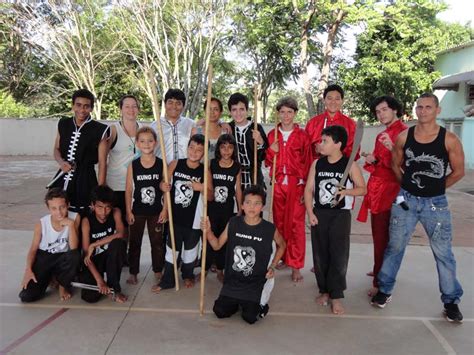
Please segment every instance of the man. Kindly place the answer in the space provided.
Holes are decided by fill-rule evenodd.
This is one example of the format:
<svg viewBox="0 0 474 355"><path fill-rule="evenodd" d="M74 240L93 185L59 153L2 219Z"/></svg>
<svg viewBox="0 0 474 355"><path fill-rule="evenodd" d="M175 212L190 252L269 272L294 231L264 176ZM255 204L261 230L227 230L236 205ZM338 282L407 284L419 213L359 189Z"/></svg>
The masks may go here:
<svg viewBox="0 0 474 355"><path fill-rule="evenodd" d="M190 137L197 132L195 122L191 119L181 116L186 100L184 92L178 89L170 89L166 92L164 101L165 107L165 116L160 118L161 119L161 123L166 154L166 163L168 164L174 160L183 159L187 158L187 148ZM157 123L153 122L151 126L157 134L159 140L160 139L160 135L158 131ZM160 159L163 157L161 149L157 149L157 155Z"/></svg>
<svg viewBox="0 0 474 355"><path fill-rule="evenodd" d="M356 123L350 118L342 114L341 112L344 96L343 88L336 84L329 85L324 91L323 97L325 108L325 112L312 118L306 125L305 129L311 140L313 160L319 158L320 155L321 133L324 128L334 125L339 125L345 128L348 134L348 139L346 147L342 153L347 157L349 157L351 153L356 129ZM359 157L357 154L356 161Z"/></svg>
<svg viewBox="0 0 474 355"><path fill-rule="evenodd" d="M396 197L400 189L400 185L391 167L391 152L393 147L393 143L399 134L408 127L398 119L402 114L402 106L395 98L388 96L380 96L371 103L370 110L377 118L381 124L385 125L386 129L377 135L375 142L375 147L373 153L369 154L364 154L366 162L364 166L365 170L371 173L367 187L368 192L365 196L361 206L357 220L361 222L366 222L369 209L371 213L371 225L374 249L374 261L373 272L368 274L374 276L373 281L373 286L368 293L372 298L377 292L377 275L382 265L384 252L389 240L389 233L390 211L392 203Z"/></svg>
<svg viewBox="0 0 474 355"><path fill-rule="evenodd" d="M417 124L399 135L396 141L392 155L392 168L397 178L401 183L401 189L391 211L390 240L384 255L383 265L378 275L379 291L371 300L372 305L383 308L390 302L398 271L407 245L417 222L421 222L428 235L437 266L441 299L444 304L444 314L449 322L462 322L463 317L459 309L458 304L463 293L462 287L456 278L456 263L451 248L452 233L451 218L445 193L445 189L460 180L464 175L464 154L462 146L456 135L437 124L435 119L441 110L437 97L429 92L419 96L416 105ZM448 165L452 168L450 173L446 174Z"/></svg>
<svg viewBox="0 0 474 355"><path fill-rule="evenodd" d="M84 88L75 92L72 97L72 109L75 117L61 119L58 124L58 130L54 147L54 158L58 162L60 169L56 175L56 177L62 172L62 176L55 181L50 187L59 187L66 191L70 202L70 210L74 212L85 212L90 202L89 198L92 190L95 186L105 184L106 179L107 145L109 130L108 126L92 119L91 114L94 104L94 97L92 93ZM93 166L98 162L98 180Z"/></svg>

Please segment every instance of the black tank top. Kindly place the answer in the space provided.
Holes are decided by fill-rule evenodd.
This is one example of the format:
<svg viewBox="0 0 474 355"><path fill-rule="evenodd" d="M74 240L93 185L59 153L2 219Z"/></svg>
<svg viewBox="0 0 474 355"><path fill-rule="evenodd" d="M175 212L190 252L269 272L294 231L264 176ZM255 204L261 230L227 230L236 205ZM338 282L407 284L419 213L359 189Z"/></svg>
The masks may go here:
<svg viewBox="0 0 474 355"><path fill-rule="evenodd" d="M236 180L237 176L240 171L240 164L236 161L230 168L224 168L220 166L217 159L213 159L210 164L213 182L214 192L214 201L209 202L209 213L213 215L226 216L230 217L234 213L235 190Z"/></svg>
<svg viewBox="0 0 474 355"><path fill-rule="evenodd" d="M315 196L314 195L315 203L315 208L320 209L331 209L331 203L335 196L337 191L337 187L341 180L349 159L343 155L336 163L330 163L327 157L323 155L316 163L315 186L314 184ZM332 209L353 209L354 197L352 196L346 196ZM350 189L354 186L350 177L346 181L345 188Z"/></svg>
<svg viewBox="0 0 474 355"><path fill-rule="evenodd" d="M132 171L134 186L133 200L132 207L132 212L137 215L156 215L160 213L162 209L162 193L159 186L162 179L163 164L161 158L156 158L153 166L149 168L144 168L139 157L132 162Z"/></svg>
<svg viewBox="0 0 474 355"><path fill-rule="evenodd" d="M439 132L434 141L424 144L416 142L414 135L415 126L409 128L406 141L403 148L404 156L403 170L404 170L401 187L414 196L427 197L439 196L445 194L446 184L446 172L449 161L449 157L445 145L446 128L440 126Z"/></svg>
<svg viewBox="0 0 474 355"><path fill-rule="evenodd" d="M270 259L273 253L273 239L275 231L275 226L271 223L263 219L258 225L249 225L245 223L243 215L230 218L228 226L228 237L226 251L226 263L224 280L224 284L221 291L221 295L254 302L260 302L262 290L266 281L266 274L271 261Z"/></svg>
<svg viewBox="0 0 474 355"><path fill-rule="evenodd" d="M185 161L188 159L179 159L173 174L173 183L171 193L173 200L172 207L174 222L179 225L190 228L192 228L199 199L200 193L199 191L193 191L191 183L193 181L203 183L204 171L204 167L202 163L196 169L189 168Z"/></svg>
<svg viewBox="0 0 474 355"><path fill-rule="evenodd" d="M99 222L95 216L94 212L90 212L90 213L87 217L89 221L90 227L90 237L89 239L91 244L109 236L115 234L116 230L115 222L113 214L113 210L109 215L104 223ZM95 248L95 256L103 252L108 249L108 244Z"/></svg>

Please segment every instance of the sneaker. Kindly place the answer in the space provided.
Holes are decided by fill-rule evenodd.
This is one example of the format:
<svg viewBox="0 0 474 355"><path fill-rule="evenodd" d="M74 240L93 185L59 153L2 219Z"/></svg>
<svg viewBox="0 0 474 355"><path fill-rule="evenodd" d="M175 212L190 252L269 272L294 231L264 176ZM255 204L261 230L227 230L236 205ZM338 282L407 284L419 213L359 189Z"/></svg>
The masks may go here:
<svg viewBox="0 0 474 355"><path fill-rule="evenodd" d="M259 316L260 318L264 318L267 314L269 310L269 308L268 304L264 304L266 305L260 305L261 309L260 314L259 312Z"/></svg>
<svg viewBox="0 0 474 355"><path fill-rule="evenodd" d="M443 312L446 318L449 322L453 322L462 323L463 317L462 313L461 313L457 304L451 303L445 303L444 306L444 310Z"/></svg>
<svg viewBox="0 0 474 355"><path fill-rule="evenodd" d="M376 295L372 297L371 301L371 305L381 308L384 308L388 302L389 303L392 299L392 296L389 294L382 293L381 291L378 291Z"/></svg>

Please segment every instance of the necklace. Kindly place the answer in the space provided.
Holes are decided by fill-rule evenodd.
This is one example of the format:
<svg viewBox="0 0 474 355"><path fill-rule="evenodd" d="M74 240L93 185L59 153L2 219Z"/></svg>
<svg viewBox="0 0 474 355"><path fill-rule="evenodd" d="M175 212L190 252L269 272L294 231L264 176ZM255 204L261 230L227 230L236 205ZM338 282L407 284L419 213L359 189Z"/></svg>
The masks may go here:
<svg viewBox="0 0 474 355"><path fill-rule="evenodd" d="M120 123L121 126L124 131L131 142L133 147L133 154L136 154L136 149L135 140L133 139L132 138L125 127L123 120L121 120ZM138 123L136 123L136 128L138 128Z"/></svg>

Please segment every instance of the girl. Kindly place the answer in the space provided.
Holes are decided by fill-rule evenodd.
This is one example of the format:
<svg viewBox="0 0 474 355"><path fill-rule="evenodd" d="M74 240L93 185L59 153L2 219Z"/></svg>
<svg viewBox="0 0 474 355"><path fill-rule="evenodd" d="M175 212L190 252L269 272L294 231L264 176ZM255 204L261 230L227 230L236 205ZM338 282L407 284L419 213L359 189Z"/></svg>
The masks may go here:
<svg viewBox="0 0 474 355"><path fill-rule="evenodd" d="M235 215L234 208L236 200L238 212L240 215L242 197L240 164L238 163L236 143L235 139L229 134L224 134L219 137L216 146L215 159L212 160L210 166L212 177L212 181L214 188L214 201L209 202L209 217L214 235L220 236L224 230L230 218ZM207 270L213 262L215 262L218 280L223 282L224 275L223 273L225 261L225 247L215 252L212 248L208 247L206 265Z"/></svg>
<svg viewBox="0 0 474 355"><path fill-rule="evenodd" d="M130 278L126 282L134 285L138 283L137 276L139 269L141 247L144 229L146 223L150 240L153 270L157 279L161 278L164 257L163 242L163 224L167 219L167 210L162 204L162 193L160 186L162 179L163 164L161 159L155 156L155 150L157 143L157 137L155 131L149 127L143 127L137 130L136 145L141 152L141 157L133 161L129 166L127 171L126 192L125 196L127 220L130 226L129 263Z"/></svg>

